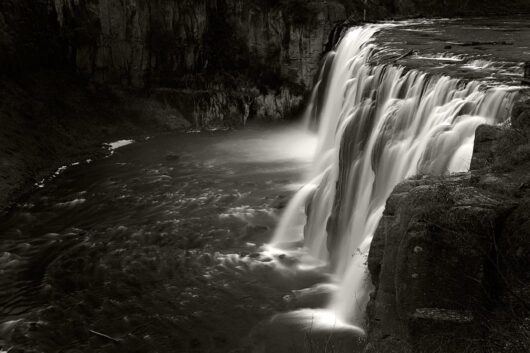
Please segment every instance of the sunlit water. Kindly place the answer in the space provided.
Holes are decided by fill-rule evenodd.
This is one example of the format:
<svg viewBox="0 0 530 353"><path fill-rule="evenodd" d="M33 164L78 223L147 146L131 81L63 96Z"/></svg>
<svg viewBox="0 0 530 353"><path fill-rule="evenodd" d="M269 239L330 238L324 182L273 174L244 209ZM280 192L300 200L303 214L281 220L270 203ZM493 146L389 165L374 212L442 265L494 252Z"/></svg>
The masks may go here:
<svg viewBox="0 0 530 353"><path fill-rule="evenodd" d="M58 351L69 349L92 351L109 351L102 347L110 342L88 331L93 330L122 340L121 351L190 351L190 347L204 351L233 349L242 344L240 340L256 323L283 308L282 296L291 290L328 280L320 271L313 271L277 254L260 252L260 246L269 239L283 205L306 177L316 142L314 134L295 124L249 125L245 130L213 133L171 134L109 143L101 148L108 151L106 157L80 161L63 167L43 182L0 220L0 349L10 347L9 342L20 341L38 346L38 351Z"/></svg>

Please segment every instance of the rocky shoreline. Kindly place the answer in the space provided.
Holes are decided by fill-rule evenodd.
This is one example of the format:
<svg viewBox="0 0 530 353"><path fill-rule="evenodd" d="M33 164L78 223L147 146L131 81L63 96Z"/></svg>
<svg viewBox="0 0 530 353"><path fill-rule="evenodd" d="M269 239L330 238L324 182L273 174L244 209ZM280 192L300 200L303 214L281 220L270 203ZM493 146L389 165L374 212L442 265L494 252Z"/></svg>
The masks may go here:
<svg viewBox="0 0 530 353"><path fill-rule="evenodd" d="M142 97L137 93L128 93L109 89L97 90L84 86L83 81L61 72L53 71L33 73L17 80L5 80L0 82L0 119L2 127L0 134L0 159L2 167L0 171L0 213L7 212L11 204L33 190L37 182L51 175L61 166L104 155L103 143L121 139L187 128L192 125L182 118L177 110L152 99Z"/></svg>

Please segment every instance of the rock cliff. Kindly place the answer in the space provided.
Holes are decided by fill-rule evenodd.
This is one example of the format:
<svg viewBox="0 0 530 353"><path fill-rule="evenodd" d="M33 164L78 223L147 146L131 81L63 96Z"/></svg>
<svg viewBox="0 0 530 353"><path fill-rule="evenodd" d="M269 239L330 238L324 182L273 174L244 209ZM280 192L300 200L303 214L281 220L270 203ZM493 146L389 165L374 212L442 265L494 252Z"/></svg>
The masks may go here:
<svg viewBox="0 0 530 353"><path fill-rule="evenodd" d="M345 20L345 8L339 3L331 1L290 1L286 3L270 1L215 0L184 1L178 0L128 0L119 2L109 0L87 1L55 0L53 6L69 62L81 74L96 83L118 84L124 87L144 88L163 87L165 91L172 90L173 102L194 100L194 104L182 107L190 120L201 126L216 125L242 125L249 116L265 119L276 119L288 116L300 108L303 95L310 87L330 32L335 23Z"/></svg>
<svg viewBox="0 0 530 353"><path fill-rule="evenodd" d="M310 85L319 63L319 59L333 24L345 20L345 10L339 3L322 1L298 2L295 7L274 6L265 1L215 0L184 1L178 0L128 0L119 2L110 0L86 1L55 0L54 7L62 33L66 41L70 58L81 72L100 82L119 82L125 85L142 86L148 83L167 85L181 80L183 75L219 71L237 72L261 69L297 84Z"/></svg>
<svg viewBox="0 0 530 353"><path fill-rule="evenodd" d="M439 352L441 348L443 352L526 352L530 342L530 278L527 270L530 263L530 121L530 101L516 104L512 111L512 127L481 126L477 130L471 172L442 177L423 176L408 180L397 186L387 203L383 218L376 232L369 254L368 265L375 288L368 307L369 344L365 352Z"/></svg>
<svg viewBox="0 0 530 353"><path fill-rule="evenodd" d="M194 102L191 106L174 105L187 119L201 127L231 126L244 124L247 118L270 119L293 116L300 108L305 94L310 87L321 56L333 28L347 20L361 20L366 9L367 20L393 17L506 13L530 11L530 4L524 0L511 0L501 6L495 1L458 1L376 0L365 3L360 0L201 0L194 1L178 0L4 0L0 6L0 73L4 75L31 69L49 68L74 71L93 84L112 85L132 89L155 90L162 87L164 91L172 90L173 102ZM211 92L214 98L206 97Z"/></svg>

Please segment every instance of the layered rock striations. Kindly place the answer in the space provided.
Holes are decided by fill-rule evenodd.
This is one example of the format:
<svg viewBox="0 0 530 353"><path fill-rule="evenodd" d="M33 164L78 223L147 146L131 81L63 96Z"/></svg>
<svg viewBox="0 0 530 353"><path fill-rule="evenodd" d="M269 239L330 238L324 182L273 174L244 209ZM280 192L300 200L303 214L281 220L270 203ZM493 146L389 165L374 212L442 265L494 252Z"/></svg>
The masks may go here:
<svg viewBox="0 0 530 353"><path fill-rule="evenodd" d="M140 0L113 1L109 0L87 1L55 0L53 7L70 62L80 74L97 83L116 84L126 87L172 89L175 100L186 100L192 95L196 103L189 119L204 126L212 123L243 124L248 116L266 119L275 119L288 116L300 107L303 95L310 87L330 31L335 23L345 20L345 8L339 3L332 1L286 1L201 0L197 1L163 0L156 1ZM286 96L292 103L284 103Z"/></svg>
<svg viewBox="0 0 530 353"><path fill-rule="evenodd" d="M530 278L528 271L530 260L530 101L515 104L512 114L512 127L480 126L477 130L471 172L441 177L422 176L410 179L397 186L387 202L383 218L375 234L369 254L368 265L375 289L368 306L369 343L366 352L447 352L526 352L530 342Z"/></svg>
<svg viewBox="0 0 530 353"><path fill-rule="evenodd" d="M183 75L215 71L248 71L262 69L294 83L306 86L311 84L313 76L318 67L319 59L333 24L345 20L345 10L339 3L323 1L297 2L295 7L276 6L265 1L219 0L201 0L197 1L165 0L156 1L138 0L115 1L109 0L85 1L55 0L54 7L63 35L66 40L70 57L80 72L102 82L119 82L125 85L142 86L148 83L169 84L173 81L180 81Z"/></svg>

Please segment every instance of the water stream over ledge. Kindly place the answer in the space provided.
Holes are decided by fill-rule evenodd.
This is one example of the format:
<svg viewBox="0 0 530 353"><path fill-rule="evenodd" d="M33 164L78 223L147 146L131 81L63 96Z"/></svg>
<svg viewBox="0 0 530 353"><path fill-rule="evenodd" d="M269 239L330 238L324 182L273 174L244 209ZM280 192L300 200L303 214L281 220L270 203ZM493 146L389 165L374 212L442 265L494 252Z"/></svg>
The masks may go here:
<svg viewBox="0 0 530 353"><path fill-rule="evenodd" d="M280 221L271 245L278 251L293 242L302 242L305 251L324 263L336 286L331 292L327 308L314 311L298 311L281 315L273 321L305 323L305 329L316 327L329 327L330 321L339 326L364 327L364 314L371 286L366 267L366 259L373 235L382 216L386 201L395 186L408 177L419 174L439 175L468 171L471 161L475 130L480 124L500 124L507 120L518 88L498 83L494 85L431 74L395 64L392 60L387 64L380 64L382 51L373 41L376 33L398 27L395 23L367 26L351 29L346 33L335 50L327 56L309 106L307 120L317 126L319 140L310 180L293 198ZM307 218L304 225L300 227L300 214L305 211ZM465 65L477 65L482 63L474 60ZM359 336L358 331L350 337Z"/></svg>

